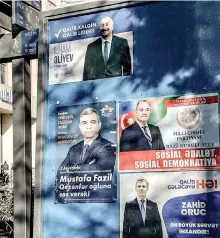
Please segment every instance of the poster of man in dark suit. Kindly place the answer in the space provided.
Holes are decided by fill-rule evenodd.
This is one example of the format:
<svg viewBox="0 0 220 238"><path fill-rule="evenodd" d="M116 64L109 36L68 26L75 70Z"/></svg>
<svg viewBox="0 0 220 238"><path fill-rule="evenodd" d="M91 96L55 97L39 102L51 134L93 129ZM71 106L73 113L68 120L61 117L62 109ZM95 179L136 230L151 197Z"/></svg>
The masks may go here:
<svg viewBox="0 0 220 238"><path fill-rule="evenodd" d="M123 130L120 139L120 150L121 152L130 151L134 151L155 150L164 150L165 148L159 127L148 123L148 120L150 116L151 111L151 107L150 103L146 100L141 100L137 103L136 108L136 121L132 125L128 127Z"/></svg>
<svg viewBox="0 0 220 238"><path fill-rule="evenodd" d="M111 17L104 17L100 22L100 31L101 37L96 40L88 45L85 58L83 76L83 80L92 80L102 78L115 77L122 76L126 76L131 74L131 56L129 47L127 39L117 36L113 34L114 23Z"/></svg>
<svg viewBox="0 0 220 238"><path fill-rule="evenodd" d="M101 103L86 105L79 105L67 107L62 107L58 108L58 129L57 133L62 137L58 136L58 159L62 159L59 165L56 176L56 182L55 195L56 203L66 203L103 202L115 202L117 195L117 182L115 165L116 157L116 146L114 143L116 140L116 135L111 133L116 131L116 125L111 122L116 120L115 106L115 102L107 102L105 103ZM75 143L66 151L67 146L66 143ZM101 134L102 133L107 138L104 138ZM73 138L74 139L69 141L69 138Z"/></svg>
<svg viewBox="0 0 220 238"><path fill-rule="evenodd" d="M161 238L163 237L161 221L160 215L158 209L157 203L148 199L147 194L149 187L149 183L146 179L142 178L141 179L137 179L135 188L137 195L135 199L130 201L125 204L124 214L123 227L123 238Z"/></svg>
<svg viewBox="0 0 220 238"><path fill-rule="evenodd" d="M68 167L76 164L79 170L89 171L94 170L113 170L116 158L115 147L111 142L101 136L100 132L101 124L100 118L97 110L93 108L87 108L81 112L80 116L80 120L79 127L82 135L84 139L70 148L66 157L59 168Z"/></svg>

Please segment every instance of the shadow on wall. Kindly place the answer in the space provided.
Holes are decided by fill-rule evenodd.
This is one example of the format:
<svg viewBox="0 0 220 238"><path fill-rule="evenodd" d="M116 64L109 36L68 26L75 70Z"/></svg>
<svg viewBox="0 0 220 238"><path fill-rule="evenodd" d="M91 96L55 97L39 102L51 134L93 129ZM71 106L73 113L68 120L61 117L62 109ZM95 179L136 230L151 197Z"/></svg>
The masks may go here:
<svg viewBox="0 0 220 238"><path fill-rule="evenodd" d="M109 100L125 100L140 97L168 95L172 94L201 93L215 90L219 90L220 82L220 63L219 59L220 51L220 38L218 21L220 6L219 2L170 2L168 3L160 3L143 7L137 7L133 12L133 16L135 24L134 31L134 54L135 58L134 65L134 75L123 79L118 78L92 81L84 83L77 83L73 86L69 84L56 85L50 86L48 92L47 118L49 122L47 126L48 133L45 138L47 145L48 152L44 158L44 174L43 213L43 228L45 237L55 237L69 238L70 236L80 238L114 238L119 237L119 201L115 204L78 204L54 205L54 193L56 150L54 145L56 142L55 119L51 116L55 109L55 102L60 101L62 105L68 105ZM40 140L42 135L37 132L37 140ZM36 159L36 167L41 164ZM40 194L36 194L37 199L41 199ZM60 92L65 92L65 95L60 95ZM54 105L49 108L49 104Z"/></svg>
<svg viewBox="0 0 220 238"><path fill-rule="evenodd" d="M171 3L162 3L138 7L133 10L127 8L132 14L134 41L134 75L124 78L114 78L99 80L89 81L85 83L62 84L57 87L52 84L48 90L50 102L53 103L60 101L60 105L68 105L109 100L109 98L117 101L143 97L190 93L198 93L212 91L218 89L220 85L219 66L218 56L219 48L219 42L218 25L215 24L217 15L218 3L188 2L187 4L183 2L175 2ZM60 92L65 92L62 97Z"/></svg>

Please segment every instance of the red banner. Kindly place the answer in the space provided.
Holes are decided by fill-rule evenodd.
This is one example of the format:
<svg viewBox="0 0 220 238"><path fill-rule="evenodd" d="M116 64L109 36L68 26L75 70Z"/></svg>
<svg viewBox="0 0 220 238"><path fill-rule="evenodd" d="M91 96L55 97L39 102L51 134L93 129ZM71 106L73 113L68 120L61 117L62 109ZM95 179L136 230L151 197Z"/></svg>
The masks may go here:
<svg viewBox="0 0 220 238"><path fill-rule="evenodd" d="M207 104L218 103L218 96L203 96L205 97L200 97L184 98L180 98L171 100L167 100L166 103L166 108L171 107L188 106L204 104Z"/></svg>
<svg viewBox="0 0 220 238"><path fill-rule="evenodd" d="M156 150L144 151L120 152L119 169L121 171L154 171L161 170L159 171L165 170L163 171L172 170L195 170L216 169L220 169L220 148L191 148L189 149L163 150L157 151Z"/></svg>

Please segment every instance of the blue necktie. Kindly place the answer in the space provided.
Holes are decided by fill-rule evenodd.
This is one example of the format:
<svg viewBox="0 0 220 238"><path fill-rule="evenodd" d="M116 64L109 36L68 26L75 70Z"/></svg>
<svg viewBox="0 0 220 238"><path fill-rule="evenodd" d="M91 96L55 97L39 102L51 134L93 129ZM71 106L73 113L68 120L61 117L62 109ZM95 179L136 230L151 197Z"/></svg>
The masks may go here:
<svg viewBox="0 0 220 238"><path fill-rule="evenodd" d="M143 200L141 200L141 213L144 225L145 223L146 214L144 205L145 201Z"/></svg>
<svg viewBox="0 0 220 238"><path fill-rule="evenodd" d="M108 41L105 41L104 44L104 61L106 65L108 58Z"/></svg>

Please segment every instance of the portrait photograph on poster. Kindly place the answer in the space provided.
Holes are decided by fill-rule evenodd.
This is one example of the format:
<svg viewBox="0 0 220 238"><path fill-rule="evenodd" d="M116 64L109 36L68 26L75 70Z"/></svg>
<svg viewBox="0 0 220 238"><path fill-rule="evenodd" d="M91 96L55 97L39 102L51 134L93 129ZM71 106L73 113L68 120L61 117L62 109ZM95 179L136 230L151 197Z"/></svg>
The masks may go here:
<svg viewBox="0 0 220 238"><path fill-rule="evenodd" d="M216 92L212 94L175 96L155 98L151 98L124 102L119 102L119 168L121 171L164 170L194 169L211 169L220 168L219 137L219 96Z"/></svg>
<svg viewBox="0 0 220 238"><path fill-rule="evenodd" d="M103 13L98 13L80 17L70 18L49 23L51 35L49 47L49 84L56 84L99 79L126 76L133 74L133 34L131 21L126 14L120 14L120 10L116 11L111 11Z"/></svg>
<svg viewBox="0 0 220 238"><path fill-rule="evenodd" d="M115 102L105 102L103 103L96 103L90 104L59 107L57 109L57 161L56 186L55 191L56 203L92 202L112 202L116 201L116 189L117 184L116 171L116 113Z"/></svg>
<svg viewBox="0 0 220 238"><path fill-rule="evenodd" d="M130 173L120 174L120 238L136 237L141 238L149 237L166 238L184 238L188 237L193 238L218 237L220 230L220 211L218 203L220 194L219 188L220 178L219 171L202 171L198 172L194 171L184 172L177 172L152 173Z"/></svg>

